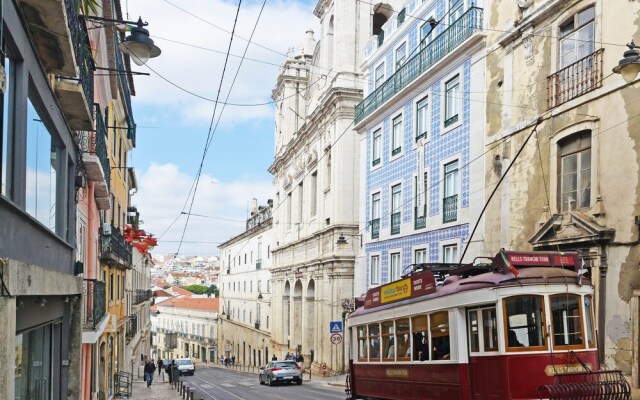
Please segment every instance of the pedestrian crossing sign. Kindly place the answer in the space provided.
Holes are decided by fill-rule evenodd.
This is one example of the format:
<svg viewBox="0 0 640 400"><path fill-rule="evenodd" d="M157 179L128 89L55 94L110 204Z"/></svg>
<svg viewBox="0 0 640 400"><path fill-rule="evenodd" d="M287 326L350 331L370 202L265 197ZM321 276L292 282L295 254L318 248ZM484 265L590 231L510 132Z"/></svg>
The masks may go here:
<svg viewBox="0 0 640 400"><path fill-rule="evenodd" d="M341 333L343 332L343 325L342 321L331 321L330 324L330 334Z"/></svg>

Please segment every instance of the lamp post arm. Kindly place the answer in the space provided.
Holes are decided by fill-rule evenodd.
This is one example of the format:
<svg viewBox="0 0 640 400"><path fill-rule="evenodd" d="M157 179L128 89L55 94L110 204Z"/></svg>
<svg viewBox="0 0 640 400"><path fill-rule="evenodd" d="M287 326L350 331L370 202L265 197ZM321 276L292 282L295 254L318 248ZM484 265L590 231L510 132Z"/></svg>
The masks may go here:
<svg viewBox="0 0 640 400"><path fill-rule="evenodd" d="M115 19L95 16L91 16L85 15L84 18L88 20L102 21L107 22L118 23L122 23L132 25L136 25L140 27L147 26L149 22L143 22L140 17L137 21L132 21Z"/></svg>

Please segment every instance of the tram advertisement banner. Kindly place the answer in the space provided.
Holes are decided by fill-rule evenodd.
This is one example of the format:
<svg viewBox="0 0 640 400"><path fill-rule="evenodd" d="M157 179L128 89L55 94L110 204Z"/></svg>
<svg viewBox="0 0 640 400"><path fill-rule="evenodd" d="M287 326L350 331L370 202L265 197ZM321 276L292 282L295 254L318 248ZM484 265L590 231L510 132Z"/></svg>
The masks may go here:
<svg viewBox="0 0 640 400"><path fill-rule="evenodd" d="M425 271L413 275L410 277L376 288L370 289L367 293L365 300L365 308L370 308L389 303L401 300L433 293L436 291L436 285L433 273L429 271Z"/></svg>

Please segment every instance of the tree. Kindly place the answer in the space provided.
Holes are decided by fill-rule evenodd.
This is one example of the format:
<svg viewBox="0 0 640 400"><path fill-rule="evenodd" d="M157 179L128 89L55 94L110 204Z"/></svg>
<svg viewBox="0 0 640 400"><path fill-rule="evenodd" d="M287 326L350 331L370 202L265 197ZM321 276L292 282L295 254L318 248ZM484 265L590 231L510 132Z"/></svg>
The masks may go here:
<svg viewBox="0 0 640 400"><path fill-rule="evenodd" d="M206 286L194 284L195 285L190 285L182 287L181 288L195 294L205 294L207 293L209 288Z"/></svg>
<svg viewBox="0 0 640 400"><path fill-rule="evenodd" d="M215 297L219 297L219 290L216 285L212 284L213 285L210 285L207 291L207 296L210 297L212 293L214 296Z"/></svg>

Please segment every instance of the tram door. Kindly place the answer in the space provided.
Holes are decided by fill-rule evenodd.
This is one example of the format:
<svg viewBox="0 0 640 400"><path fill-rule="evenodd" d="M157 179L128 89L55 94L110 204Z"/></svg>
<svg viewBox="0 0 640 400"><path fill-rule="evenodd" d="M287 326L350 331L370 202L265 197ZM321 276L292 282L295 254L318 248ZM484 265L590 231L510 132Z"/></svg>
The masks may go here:
<svg viewBox="0 0 640 400"><path fill-rule="evenodd" d="M504 377L501 373L500 360L498 352L498 335L496 309L495 304L467 310L467 323L469 354L469 363L472 400L494 400L503 399Z"/></svg>

